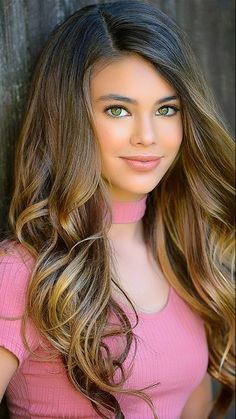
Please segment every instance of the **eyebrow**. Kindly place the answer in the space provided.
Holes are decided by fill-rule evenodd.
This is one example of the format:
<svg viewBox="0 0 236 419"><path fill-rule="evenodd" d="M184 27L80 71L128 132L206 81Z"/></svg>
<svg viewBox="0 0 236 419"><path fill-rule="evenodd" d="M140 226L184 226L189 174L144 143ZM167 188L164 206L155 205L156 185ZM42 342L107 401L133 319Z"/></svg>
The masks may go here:
<svg viewBox="0 0 236 419"><path fill-rule="evenodd" d="M120 101L132 104L138 104L138 101L135 100L121 95L111 93L111 94L101 96L95 101L102 101L113 100ZM168 101L178 100L180 98L176 95L172 95L170 96L164 97L157 100L154 104L154 105L158 105L164 103Z"/></svg>

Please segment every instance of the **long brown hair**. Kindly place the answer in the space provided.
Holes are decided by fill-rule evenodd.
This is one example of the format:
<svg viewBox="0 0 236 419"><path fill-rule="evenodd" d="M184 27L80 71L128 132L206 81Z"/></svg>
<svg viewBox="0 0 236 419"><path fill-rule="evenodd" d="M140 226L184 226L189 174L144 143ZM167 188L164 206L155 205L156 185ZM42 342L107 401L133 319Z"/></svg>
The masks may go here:
<svg viewBox="0 0 236 419"><path fill-rule="evenodd" d="M234 248L233 244L234 208L233 158L234 144L218 111L183 32L172 20L153 6L136 1L120 1L101 5L87 6L72 15L52 33L37 63L16 155L16 182L9 215L14 236L36 259L29 286L26 316L31 316L39 330L61 354L65 363L70 381L90 400L96 412L106 419L111 411L117 419L125 417L113 392L129 392L122 388L126 378L123 363L135 338L129 319L112 296L112 285L117 283L107 236L112 217L104 217L104 208L110 208L107 186L101 175L101 163L90 101L89 79L98 65L110 62L126 54L138 54L150 62L175 88L182 101L184 136L178 156L156 188L148 195L146 212L143 220L145 239L166 278L184 300L204 319L210 353L208 371L223 386L213 409L221 415L226 411L232 399L234 383L234 281ZM113 357L103 339L108 335L125 337L124 347L119 356ZM134 389L133 393L147 401L157 419L152 402L146 394ZM110 329L108 325L111 312L117 317L117 328ZM118 368L122 374L120 382L114 382L114 374Z"/></svg>

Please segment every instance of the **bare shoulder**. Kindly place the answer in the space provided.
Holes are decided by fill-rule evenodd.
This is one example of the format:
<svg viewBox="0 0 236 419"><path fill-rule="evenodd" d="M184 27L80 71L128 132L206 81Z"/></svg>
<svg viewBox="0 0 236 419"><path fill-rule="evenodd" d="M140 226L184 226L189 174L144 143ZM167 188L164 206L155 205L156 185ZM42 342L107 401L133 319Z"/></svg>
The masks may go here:
<svg viewBox="0 0 236 419"><path fill-rule="evenodd" d="M207 419L213 405L213 400L212 381L210 375L206 373L202 381L193 392L190 396L185 405L181 415L181 419Z"/></svg>

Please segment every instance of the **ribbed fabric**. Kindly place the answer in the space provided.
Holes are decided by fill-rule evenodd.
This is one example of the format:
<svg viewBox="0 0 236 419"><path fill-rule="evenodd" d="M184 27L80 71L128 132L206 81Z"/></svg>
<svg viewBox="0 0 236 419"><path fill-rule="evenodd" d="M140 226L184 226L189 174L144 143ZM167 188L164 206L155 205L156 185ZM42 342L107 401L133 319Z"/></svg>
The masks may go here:
<svg viewBox="0 0 236 419"><path fill-rule="evenodd" d="M144 215L146 208L146 203L147 195L145 195L141 200L135 201L130 201L124 202L114 201L112 205L112 223L114 224L127 223L133 223L139 221Z"/></svg>
<svg viewBox="0 0 236 419"><path fill-rule="evenodd" d="M203 322L176 293L173 288L170 287L168 299L164 308L157 313L148 314L139 312L139 324L133 329L137 337L137 350L134 360L134 367L123 388L143 388L151 384L160 383L145 392L151 396L159 419L179 419L183 408L189 396L202 380L207 370L208 360L208 347ZM64 366L59 354L56 359L46 361L36 357L25 349L21 334L21 319L13 320L0 318L0 344L16 355L19 361L19 367L9 383L6 393L11 414L11 419L33 419L44 418L49 419L71 418L75 419L84 418L88 419L99 418L92 407L90 401L74 387L68 380ZM0 258L0 316L9 317L20 316L24 313L26 292L34 261L20 246L13 244L9 254ZM115 394L126 419L153 419L152 413L146 402L134 396ZM27 325L27 339L31 349L38 355L45 356L52 354L53 349L49 342L41 337L30 320ZM121 343L120 338L105 338L113 354L118 354ZM126 372L133 358L135 347L133 342L130 352L124 363ZM123 307L130 319L131 324L135 325L135 317L130 308L122 302ZM115 320L111 314L109 321L114 324ZM115 380L119 379L118 371L115 376Z"/></svg>

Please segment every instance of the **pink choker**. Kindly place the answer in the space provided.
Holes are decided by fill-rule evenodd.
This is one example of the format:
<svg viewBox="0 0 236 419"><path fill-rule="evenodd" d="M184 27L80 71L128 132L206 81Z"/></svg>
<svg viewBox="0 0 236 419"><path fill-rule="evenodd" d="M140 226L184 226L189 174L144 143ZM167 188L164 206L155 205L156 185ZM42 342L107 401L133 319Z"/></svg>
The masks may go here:
<svg viewBox="0 0 236 419"><path fill-rule="evenodd" d="M112 205L112 223L117 224L133 223L138 221L141 220L144 215L146 208L146 203L147 195L145 195L141 200L135 201L122 202L118 201L114 201Z"/></svg>

